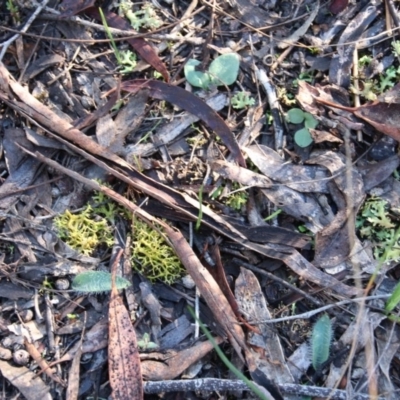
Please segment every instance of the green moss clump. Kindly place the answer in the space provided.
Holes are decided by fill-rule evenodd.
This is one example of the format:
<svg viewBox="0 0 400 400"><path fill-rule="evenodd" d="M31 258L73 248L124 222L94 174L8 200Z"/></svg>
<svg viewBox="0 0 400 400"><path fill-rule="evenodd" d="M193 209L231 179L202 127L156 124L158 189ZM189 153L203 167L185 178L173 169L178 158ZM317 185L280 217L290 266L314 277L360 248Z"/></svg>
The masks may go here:
<svg viewBox="0 0 400 400"><path fill-rule="evenodd" d="M114 242L112 230L106 219L98 216L94 212L92 207L88 204L83 211L74 214L67 210L62 214L54 219L54 224L58 231L59 237L67 243L72 248L85 255L90 255L99 244L103 243L109 246L112 246Z"/></svg>
<svg viewBox="0 0 400 400"><path fill-rule="evenodd" d="M175 254L170 246L166 243L164 239L156 230L151 228L145 223L137 219L133 220L133 235L132 262L133 268L147 277L151 282L159 279L169 284L173 283L183 275L184 270L178 258Z"/></svg>

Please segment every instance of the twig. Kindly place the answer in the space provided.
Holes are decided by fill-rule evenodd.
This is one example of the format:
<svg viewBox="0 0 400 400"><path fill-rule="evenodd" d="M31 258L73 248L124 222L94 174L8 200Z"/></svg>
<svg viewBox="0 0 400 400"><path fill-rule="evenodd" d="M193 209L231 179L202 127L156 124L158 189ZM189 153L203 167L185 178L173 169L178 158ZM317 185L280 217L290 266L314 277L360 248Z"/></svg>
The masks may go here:
<svg viewBox="0 0 400 400"><path fill-rule="evenodd" d="M275 89L267 75L263 69L259 69L255 67L257 79L258 79L264 88L267 95L268 101L273 119L273 123L275 134L275 150L280 154L282 153L283 141L283 136L284 130L282 124L281 117L279 111L279 105Z"/></svg>
<svg viewBox="0 0 400 400"><path fill-rule="evenodd" d="M165 392L172 392L176 391L183 392L200 390L203 391L248 391L249 389L243 381L239 380L231 380L208 378L203 379L183 380L171 380L148 382L144 382L144 393L151 394ZM332 400L344 400L348 399L346 391L342 390L333 390L330 388L326 388L296 384L279 384L278 386L282 393L289 394L293 394L313 397L328 398L328 397ZM356 394L351 398L354 400L369 400L369 394ZM383 400L383 396L377 399Z"/></svg>
<svg viewBox="0 0 400 400"><path fill-rule="evenodd" d="M308 319L317 314L332 308L354 302L363 302L368 300L381 299L385 299L389 298L392 294L386 294L384 295L377 295L365 297L355 298L338 302L334 304L327 305L317 309L301 314L268 320L258 321L256 322L269 323L274 323L298 319ZM248 322L252 323L255 321L250 321Z"/></svg>
<svg viewBox="0 0 400 400"><path fill-rule="evenodd" d="M50 0L42 0L44 1L40 4L38 6L34 13L33 13L24 26L21 30L22 33L26 32L30 26L42 10L47 4ZM0 53L0 60L1 62L9 46L19 37L20 33L14 35L9 39L1 44L2 48L2 49Z"/></svg>

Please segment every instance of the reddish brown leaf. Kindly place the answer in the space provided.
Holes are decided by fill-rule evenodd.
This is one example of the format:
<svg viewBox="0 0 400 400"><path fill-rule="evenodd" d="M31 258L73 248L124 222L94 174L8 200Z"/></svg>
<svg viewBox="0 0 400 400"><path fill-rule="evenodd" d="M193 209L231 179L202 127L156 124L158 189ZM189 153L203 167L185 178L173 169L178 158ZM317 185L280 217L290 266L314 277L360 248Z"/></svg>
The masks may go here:
<svg viewBox="0 0 400 400"><path fill-rule="evenodd" d="M238 145L232 133L221 117L210 107L202 100L191 93L179 87L159 81L153 80L148 80L136 79L138 80L126 81L121 84L121 89L130 92L135 92L140 89L145 88L149 89L150 95L154 98L167 101L195 115L218 134L223 142L231 152L236 162L243 167L247 166Z"/></svg>
<svg viewBox="0 0 400 400"><path fill-rule="evenodd" d="M91 7L94 7L95 1L96 0L65 0L60 4L60 8L62 12L61 17L62 18L68 18L75 15L83 12L87 9Z"/></svg>
<svg viewBox="0 0 400 400"><path fill-rule="evenodd" d="M347 107L324 100L320 99L316 97L315 100L320 103L336 108L354 113L358 117L369 123L371 125L375 127L378 131L394 138L395 140L400 141L400 104L394 103L388 103L378 102L378 101L358 107Z"/></svg>
<svg viewBox="0 0 400 400"><path fill-rule="evenodd" d="M130 320L130 316L121 299L115 286L115 274L116 268L113 267L113 285L111 295L109 310L109 344L108 349L110 385L112 389L112 398L116 400L139 400L143 399L143 387L139 354L135 331ZM114 264L118 264L122 252L122 248Z"/></svg>
<svg viewBox="0 0 400 400"><path fill-rule="evenodd" d="M400 141L400 104L394 103L384 103L376 102L369 105L362 106L353 112L358 117L364 120L373 126L379 131L393 138L398 141Z"/></svg>
<svg viewBox="0 0 400 400"><path fill-rule="evenodd" d="M330 12L334 14L337 14L345 9L348 5L348 0L332 0L329 8Z"/></svg>
<svg viewBox="0 0 400 400"><path fill-rule="evenodd" d="M167 69L165 65L161 60L151 45L142 38L132 38L126 40L144 60L148 63L160 73L161 73L166 82L170 81L169 80L169 74ZM132 28L128 22L124 19L116 14L111 12L106 12L105 16L107 23L110 27L115 28L122 30L132 30ZM101 18L98 10L94 7L84 12L101 23Z"/></svg>

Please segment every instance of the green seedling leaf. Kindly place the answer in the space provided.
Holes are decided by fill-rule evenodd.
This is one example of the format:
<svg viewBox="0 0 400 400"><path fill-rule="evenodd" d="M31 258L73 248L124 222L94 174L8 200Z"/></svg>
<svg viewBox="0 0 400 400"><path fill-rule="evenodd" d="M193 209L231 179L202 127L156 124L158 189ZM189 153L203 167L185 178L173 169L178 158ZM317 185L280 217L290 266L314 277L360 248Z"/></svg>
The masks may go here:
<svg viewBox="0 0 400 400"><path fill-rule="evenodd" d="M242 109L248 106L251 106L255 104L255 102L254 98L251 98L248 93L244 92L237 92L231 99L231 104L233 108L238 109Z"/></svg>
<svg viewBox="0 0 400 400"><path fill-rule="evenodd" d="M211 76L206 72L197 71L196 66L200 65L200 61L193 59L189 59L184 68L184 73L187 80L192 86L201 88L206 89L210 86L211 82Z"/></svg>
<svg viewBox="0 0 400 400"><path fill-rule="evenodd" d="M299 124L303 122L305 118L305 114L301 109L297 108L292 108L294 109L290 109L287 114L287 121L294 124Z"/></svg>
<svg viewBox="0 0 400 400"><path fill-rule="evenodd" d="M72 282L72 289L79 292L86 293L99 293L109 291L112 289L112 284L111 273L107 272L99 271L88 271L80 274L76 275ZM115 283L118 290L124 289L130 286L131 283L127 280L121 277L117 276Z"/></svg>
<svg viewBox="0 0 400 400"><path fill-rule="evenodd" d="M398 304L400 301L400 281L395 287L392 294L388 299L385 306L385 310L389 312L393 310Z"/></svg>
<svg viewBox="0 0 400 400"><path fill-rule="evenodd" d="M229 53L220 56L213 60L209 68L209 72L212 79L212 83L218 86L225 85L230 85L234 83L237 79L239 71L240 62L238 54L234 53Z"/></svg>
<svg viewBox="0 0 400 400"><path fill-rule="evenodd" d="M309 113L304 113L305 125L306 128L309 129L315 129L318 124L318 121Z"/></svg>
<svg viewBox="0 0 400 400"><path fill-rule="evenodd" d="M330 348L332 337L332 327L329 315L325 314L320 317L316 323L313 328L311 339L312 361L313 368L317 371L322 365L322 364L328 360L330 352Z"/></svg>
<svg viewBox="0 0 400 400"><path fill-rule="evenodd" d="M302 128L304 129L298 130L299 131L295 132L294 139L297 145L300 147L304 148L312 144L313 140L309 131L307 128Z"/></svg>

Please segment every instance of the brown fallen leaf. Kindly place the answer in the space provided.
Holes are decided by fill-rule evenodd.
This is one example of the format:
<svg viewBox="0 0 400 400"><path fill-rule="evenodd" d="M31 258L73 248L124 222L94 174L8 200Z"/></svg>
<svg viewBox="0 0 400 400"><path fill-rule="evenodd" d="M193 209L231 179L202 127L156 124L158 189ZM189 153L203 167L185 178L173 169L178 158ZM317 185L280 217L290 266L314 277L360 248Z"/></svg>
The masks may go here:
<svg viewBox="0 0 400 400"><path fill-rule="evenodd" d="M0 360L0 369L1 375L20 391L23 396L28 400L50 400L54 398L50 394L50 388L45 384L41 378L37 376L34 372L29 370L29 368L22 366L13 366L8 361Z"/></svg>
<svg viewBox="0 0 400 400"><path fill-rule="evenodd" d="M193 94L177 86L154 80L146 80L138 79L136 80L126 81L121 84L121 89L130 92L136 92L141 89L145 88L149 89L149 95L154 98L167 101L187 111L201 119L205 124L215 131L230 151L236 162L245 168L246 164L237 142L231 131L220 116L209 106L202 100Z"/></svg>
<svg viewBox="0 0 400 400"><path fill-rule="evenodd" d="M143 389L140 360L135 331L131 322L129 313L119 295L115 285L115 278L117 266L124 250L120 249L112 268L112 287L109 310L109 343L108 348L109 370L110 385L112 389L112 398L116 400L139 400L143 399Z"/></svg>
<svg viewBox="0 0 400 400"><path fill-rule="evenodd" d="M142 371L144 379L153 381L174 379L183 373L190 366L202 358L213 349L213 345L208 341L204 342L201 342L187 349L178 352L172 351L161 355L162 360L156 361L155 359L160 358L159 353L154 353L153 360L146 360L142 361ZM223 338L213 338L218 345L223 342ZM146 357L151 357L153 354L147 354Z"/></svg>

